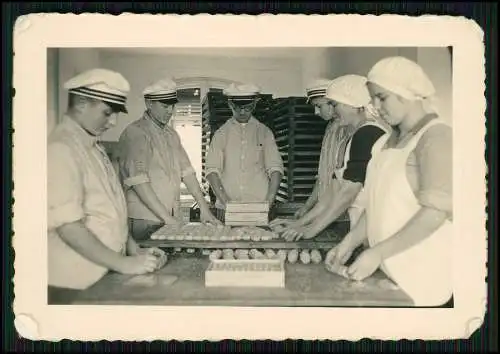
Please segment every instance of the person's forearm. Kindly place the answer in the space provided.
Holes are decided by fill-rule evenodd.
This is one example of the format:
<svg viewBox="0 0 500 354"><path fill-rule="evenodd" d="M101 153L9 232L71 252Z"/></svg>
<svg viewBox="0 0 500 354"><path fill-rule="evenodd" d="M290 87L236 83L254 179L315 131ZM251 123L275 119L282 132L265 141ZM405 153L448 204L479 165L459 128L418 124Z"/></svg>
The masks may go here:
<svg viewBox="0 0 500 354"><path fill-rule="evenodd" d="M193 196L197 202L200 208L200 209L204 209L208 210L209 206L207 202L204 197L203 193L200 186L195 173L193 173L188 175L183 178L183 181L189 191Z"/></svg>
<svg viewBox="0 0 500 354"><path fill-rule="evenodd" d="M345 240L351 244L354 249L364 243L367 239L367 232L366 215L364 211L363 211L357 223L349 233L345 236Z"/></svg>
<svg viewBox="0 0 500 354"><path fill-rule="evenodd" d="M302 217L299 221L301 225L305 225L313 222L319 216L323 214L333 201L335 194L334 192L335 188L334 183L331 183L328 188L320 198L319 193L319 183L318 179L315 185L316 191L315 193L316 197L316 201L311 210L311 207L307 214Z"/></svg>
<svg viewBox="0 0 500 354"><path fill-rule="evenodd" d="M229 198L225 190L221 180L218 174L214 173L210 173L206 177L210 184L214 193L218 199L223 201L227 201Z"/></svg>
<svg viewBox="0 0 500 354"><path fill-rule="evenodd" d="M270 180L266 197L266 200L271 203L275 201L274 200L278 191L282 177L282 176L281 172L277 171L275 171L271 173Z"/></svg>
<svg viewBox="0 0 500 354"><path fill-rule="evenodd" d="M333 222L336 220L352 205L361 189L361 184L355 183L357 184L345 183L338 191L328 206L323 209L323 213L317 217L311 225L311 233L316 235L321 232Z"/></svg>
<svg viewBox="0 0 500 354"><path fill-rule="evenodd" d="M127 239L127 255L133 256L131 255L136 255L138 251L140 248L139 246L133 238L129 235Z"/></svg>
<svg viewBox="0 0 500 354"><path fill-rule="evenodd" d="M316 203L318 199L319 184L319 180L316 180L316 182L314 186L310 196L309 197L306 201L303 207L304 208L307 210L310 210Z"/></svg>
<svg viewBox="0 0 500 354"><path fill-rule="evenodd" d="M374 247L383 259L386 259L406 250L424 240L434 233L445 221L447 217L445 212L427 207L422 207L407 223L403 228L394 235L378 244Z"/></svg>
<svg viewBox="0 0 500 354"><path fill-rule="evenodd" d="M74 250L85 258L94 263L111 270L116 271L120 271L121 263L125 259L122 255L110 249L101 242L81 221L71 223L58 227L57 230L61 238Z"/></svg>
<svg viewBox="0 0 500 354"><path fill-rule="evenodd" d="M133 188L143 203L161 220L166 222L173 219L171 212L161 203L156 194L153 190L150 183L149 182L136 185Z"/></svg>

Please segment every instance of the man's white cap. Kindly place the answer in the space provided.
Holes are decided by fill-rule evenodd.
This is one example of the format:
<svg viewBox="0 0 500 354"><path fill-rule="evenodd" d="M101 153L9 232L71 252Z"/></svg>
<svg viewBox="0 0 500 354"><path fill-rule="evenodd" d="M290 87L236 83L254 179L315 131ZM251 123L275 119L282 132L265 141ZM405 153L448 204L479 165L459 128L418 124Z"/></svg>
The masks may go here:
<svg viewBox="0 0 500 354"><path fill-rule="evenodd" d="M177 86L176 82L169 78L165 78L160 80L145 88L143 92L144 98L149 100L156 101L160 101L172 104L178 102L177 93Z"/></svg>
<svg viewBox="0 0 500 354"><path fill-rule="evenodd" d="M321 78L315 80L308 85L306 89L307 98L307 102L308 102L313 99L319 97L324 97L326 94L327 87L328 87L332 80Z"/></svg>
<svg viewBox="0 0 500 354"><path fill-rule="evenodd" d="M260 92L260 88L253 84L241 84L239 85L235 84L231 84L224 90L224 94L226 95L229 100L238 102L239 103L251 102L255 100L259 96Z"/></svg>
<svg viewBox="0 0 500 354"><path fill-rule="evenodd" d="M129 83L120 73L106 69L97 68L83 72L67 81L64 85L64 88L70 93L97 99L115 105L120 112L128 113L126 106L127 96L130 90L130 86Z"/></svg>
<svg viewBox="0 0 500 354"><path fill-rule="evenodd" d="M363 76L350 74L352 75L345 75L332 80L327 89L325 97L331 100L358 108L362 107L366 107L371 103L371 98L366 84L367 82L367 78Z"/></svg>

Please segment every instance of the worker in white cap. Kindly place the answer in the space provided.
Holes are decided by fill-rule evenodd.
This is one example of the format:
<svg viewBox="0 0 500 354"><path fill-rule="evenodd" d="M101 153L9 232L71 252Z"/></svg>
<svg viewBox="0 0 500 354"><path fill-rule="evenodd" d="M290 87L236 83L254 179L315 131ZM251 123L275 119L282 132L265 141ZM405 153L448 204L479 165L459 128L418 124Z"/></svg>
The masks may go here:
<svg viewBox="0 0 500 354"><path fill-rule="evenodd" d="M257 86L250 84L232 84L223 91L228 99L228 104L232 111L233 115L214 135L207 154L206 167L207 178L217 198L216 207L223 210L227 202L268 202L270 207L273 205L283 173L283 163L272 131L265 125L257 120L253 115L258 99L260 90Z"/></svg>
<svg viewBox="0 0 500 354"><path fill-rule="evenodd" d="M217 224L221 224L211 213L198 182L195 172L178 134L169 124L174 113L175 105L178 101L177 96L177 84L172 80L167 78L160 80L145 88L143 92L146 109L141 118L126 127L119 139L118 153L119 167L126 195L129 217L129 224L133 237L137 240L144 240L149 238L153 233L164 225L182 225L183 221L180 207L181 183L183 182L199 204L200 208L202 221Z"/></svg>
<svg viewBox="0 0 500 354"><path fill-rule="evenodd" d="M67 302L81 290L89 287L99 280L109 270L129 274L141 274L153 271L163 266L166 261L165 253L158 249L141 249L129 236L127 224L127 210L122 188L106 153L98 142L99 136L116 123L116 117L119 112L127 112L126 106L129 84L121 74L106 69L93 69L84 72L67 81L64 86L69 92L68 109L62 121L50 135L48 146L48 269L49 303Z"/></svg>
<svg viewBox="0 0 500 354"><path fill-rule="evenodd" d="M363 204L357 198L364 185L367 167L371 157L371 151L373 144L386 132L381 125L367 114L371 99L366 86L366 78L358 75L345 75L332 80L326 91L326 98L338 117L340 126L345 129L347 138L343 140L336 152L334 170L331 176L332 180L331 190L327 191L314 208L301 218L290 223L287 230L283 232L282 236L289 241L302 238L309 239L317 235L347 211L351 228L356 224L363 209Z"/></svg>
<svg viewBox="0 0 500 354"><path fill-rule="evenodd" d="M452 219L452 129L437 115L433 104L435 89L430 79L418 64L404 57L390 57L381 60L374 65L368 75L368 88L375 107L379 110L381 117L393 127L392 132L385 135L374 146L364 191L365 197L365 212L358 224L339 245L330 251L326 262L333 267L339 267L352 250L365 239L371 247L359 255L346 271L353 279L362 280L380 268L412 298L416 306L436 306L453 303L452 260L451 246L453 242Z"/></svg>
<svg viewBox="0 0 500 354"><path fill-rule="evenodd" d="M332 80L323 78L315 80L306 87L307 102L315 107L315 114L319 116L328 122L322 144L318 169L318 174L316 177L316 183L310 196L302 207L294 215L298 220L314 207L321 196L325 195L331 183L335 164L336 149L347 136L343 133L343 129L339 129L340 125L332 105L330 105L328 99L325 97L327 88Z"/></svg>

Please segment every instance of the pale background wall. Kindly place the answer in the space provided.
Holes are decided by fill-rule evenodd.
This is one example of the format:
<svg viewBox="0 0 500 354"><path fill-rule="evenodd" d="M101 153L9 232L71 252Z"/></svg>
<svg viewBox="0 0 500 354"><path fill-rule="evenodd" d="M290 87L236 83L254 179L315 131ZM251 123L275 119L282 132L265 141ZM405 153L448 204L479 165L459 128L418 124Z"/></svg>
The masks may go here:
<svg viewBox="0 0 500 354"><path fill-rule="evenodd" d="M48 80L48 132L49 134L58 118L65 111L67 103L66 91L62 87L64 82L81 71L97 66L116 70L122 73L129 81L132 87L128 106L129 114L120 116L119 124L103 136L103 140L116 141L125 126L140 116L144 108L141 93L142 89L151 82L162 76L186 77L205 76L254 83L262 87L263 92L272 94L276 97L303 96L305 87L312 78L327 77L331 78L348 73L365 74L376 61L389 55L402 55L418 62L432 79L438 92L440 112L447 121L452 123L452 82L451 59L447 48L412 48L398 47L376 48L348 47L334 48L295 48L248 50L213 49L204 53L196 50L163 53L159 50L114 50L90 48L49 49L47 74Z"/></svg>

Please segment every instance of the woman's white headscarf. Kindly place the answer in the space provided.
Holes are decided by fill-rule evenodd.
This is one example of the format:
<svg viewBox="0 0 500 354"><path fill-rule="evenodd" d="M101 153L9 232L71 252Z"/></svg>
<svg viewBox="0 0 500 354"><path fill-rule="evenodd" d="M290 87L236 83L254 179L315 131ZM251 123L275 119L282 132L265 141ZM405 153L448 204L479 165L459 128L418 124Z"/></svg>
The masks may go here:
<svg viewBox="0 0 500 354"><path fill-rule="evenodd" d="M345 75L332 80L326 91L326 98L357 108L364 108L368 119L372 119L377 116L377 112L371 104L371 98L366 85L367 81L366 77L359 75L349 74L351 75Z"/></svg>
<svg viewBox="0 0 500 354"><path fill-rule="evenodd" d="M425 110L429 113L437 111L435 105L435 87L423 69L416 63L404 57L398 56L383 58L372 67L367 76L367 80L408 100L419 100L423 101Z"/></svg>

